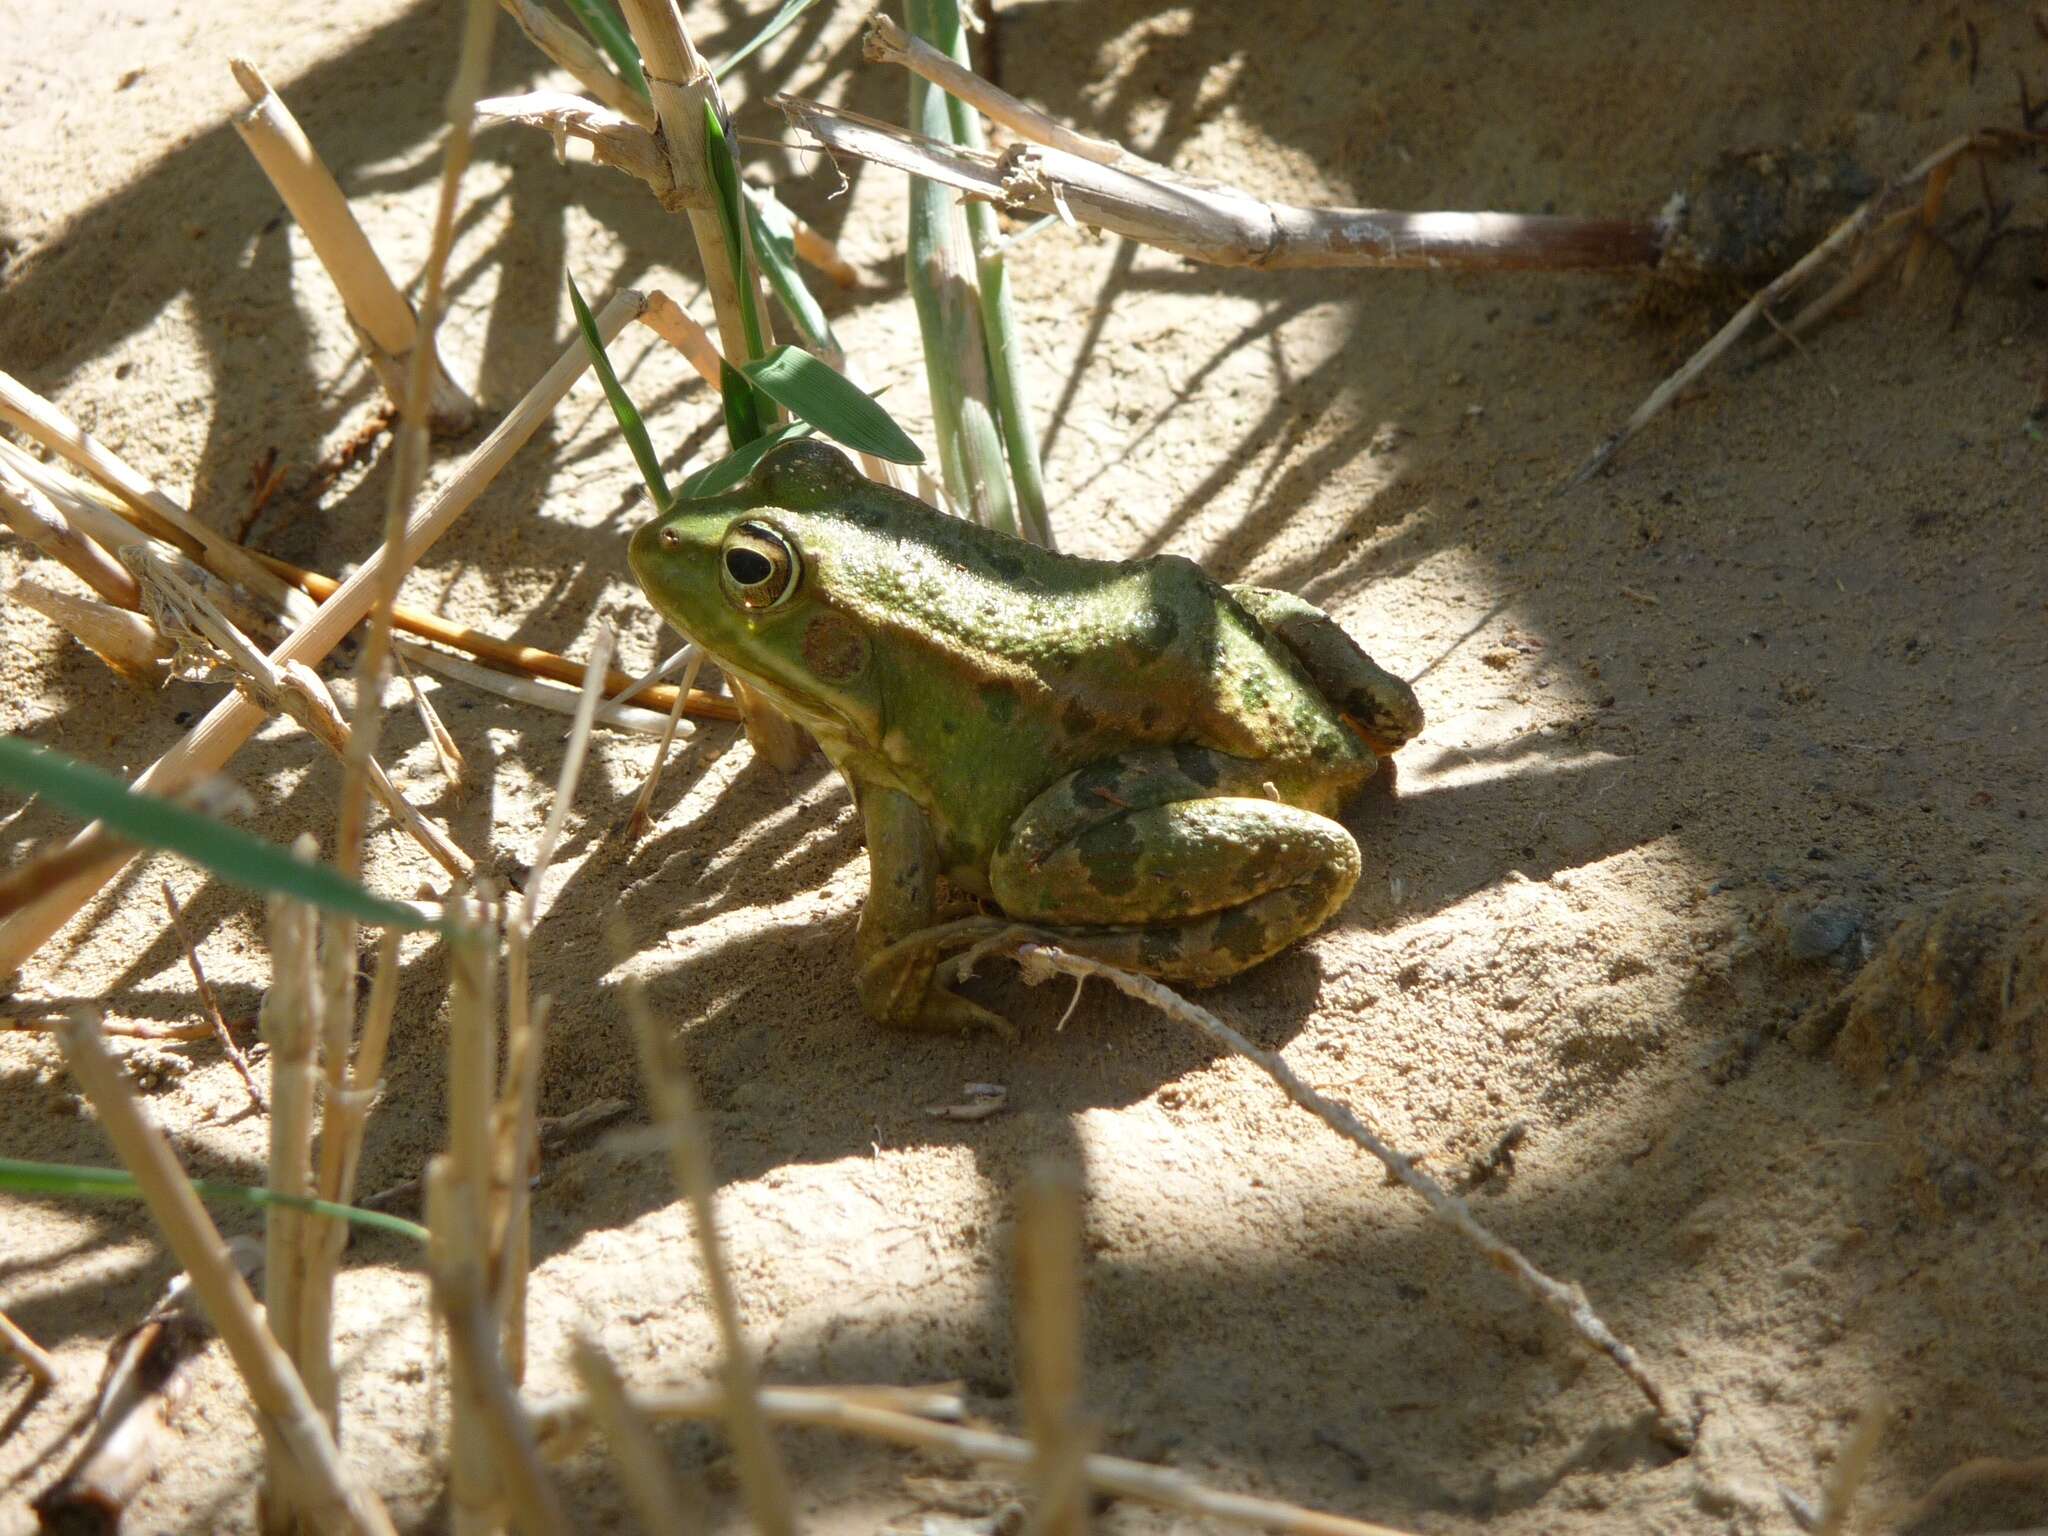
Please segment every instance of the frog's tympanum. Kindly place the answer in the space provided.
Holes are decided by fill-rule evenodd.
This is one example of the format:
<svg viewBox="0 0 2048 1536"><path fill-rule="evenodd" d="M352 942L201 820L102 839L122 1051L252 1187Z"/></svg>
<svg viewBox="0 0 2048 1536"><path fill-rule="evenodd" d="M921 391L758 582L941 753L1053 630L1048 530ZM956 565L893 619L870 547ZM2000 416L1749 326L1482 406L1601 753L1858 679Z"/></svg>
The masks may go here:
<svg viewBox="0 0 2048 1536"><path fill-rule="evenodd" d="M630 564L657 609L721 663L811 732L850 785L865 825L872 884L858 929L858 992L869 1014L890 1026L946 1031L1007 1024L951 988L962 949L1008 928L1167 981L1210 984L1258 963L1330 918L1360 875L1360 850L1332 814L1423 721L1410 686L1375 664L1325 613L1284 592L1217 584L1182 557L1113 562L1067 557L945 515L861 476L839 451L813 440L781 444L732 492L678 504L633 537ZM1005 914L940 922L941 880Z"/></svg>

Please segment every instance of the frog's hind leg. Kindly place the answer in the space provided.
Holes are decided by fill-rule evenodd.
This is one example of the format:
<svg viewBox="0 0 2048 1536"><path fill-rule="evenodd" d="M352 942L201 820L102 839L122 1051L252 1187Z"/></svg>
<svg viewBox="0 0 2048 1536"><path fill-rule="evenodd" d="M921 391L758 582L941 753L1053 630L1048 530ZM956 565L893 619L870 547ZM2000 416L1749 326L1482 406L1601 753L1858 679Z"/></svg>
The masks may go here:
<svg viewBox="0 0 2048 1536"><path fill-rule="evenodd" d="M1347 830L1333 820L1265 796L1260 765L1195 747L1137 750L1078 770L1049 787L1026 808L990 864L991 890L1006 914L1063 947L1165 979L1207 984L1253 966L1326 922L1346 900L1360 873L1360 852Z"/></svg>
<svg viewBox="0 0 2048 1536"><path fill-rule="evenodd" d="M1409 683L1380 667L1330 615L1295 595L1280 590L1233 584L1226 590L1269 633L1291 652L1318 688L1344 716L1377 755L1386 757L1422 731L1424 714Z"/></svg>

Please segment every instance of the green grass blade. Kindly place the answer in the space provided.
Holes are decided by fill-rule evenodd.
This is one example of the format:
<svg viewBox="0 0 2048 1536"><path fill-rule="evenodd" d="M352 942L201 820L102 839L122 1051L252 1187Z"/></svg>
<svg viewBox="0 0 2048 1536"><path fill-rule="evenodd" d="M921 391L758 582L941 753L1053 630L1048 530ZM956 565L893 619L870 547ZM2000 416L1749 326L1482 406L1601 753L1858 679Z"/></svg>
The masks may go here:
<svg viewBox="0 0 2048 1536"><path fill-rule="evenodd" d="M365 922L409 928L440 927L410 908L383 900L326 864L304 861L286 849L156 796L132 791L124 781L59 752L12 736L0 738L0 785L42 797L87 821L98 820L124 840L177 853L224 879L249 888L280 893Z"/></svg>
<svg viewBox="0 0 2048 1536"><path fill-rule="evenodd" d="M761 400L751 381L744 373L721 357L720 368L722 408L730 442L734 451L739 451L761 437L766 430L761 419Z"/></svg>
<svg viewBox="0 0 2048 1536"><path fill-rule="evenodd" d="M759 388L792 414L848 447L900 464L922 464L924 454L873 397L819 359L800 348L784 344L767 357L747 364L744 370Z"/></svg>
<svg viewBox="0 0 2048 1536"><path fill-rule="evenodd" d="M567 0L569 8L592 40L609 55L624 81L643 98L650 97L638 50L625 23L610 0Z"/></svg>
<svg viewBox="0 0 2048 1536"><path fill-rule="evenodd" d="M578 324L607 398L658 510L664 509L671 503L666 481L643 420L618 379L596 327L593 317L571 274L568 283L572 304Z"/></svg>
<svg viewBox="0 0 2048 1536"><path fill-rule="evenodd" d="M797 419L754 439L731 454L691 476L681 487L680 500L689 500L718 495L741 482L769 450L781 443L796 437L807 435L814 429L807 423Z"/></svg>
<svg viewBox="0 0 2048 1536"><path fill-rule="evenodd" d="M724 75L769 42L816 2L816 0L783 0L783 4L756 35L734 53L713 68L714 77L722 79Z"/></svg>
<svg viewBox="0 0 2048 1536"><path fill-rule="evenodd" d="M772 197L760 197L749 187L745 192L745 207L754 253L776 294L812 351L823 354L840 352L828 320L800 272L794 248L794 232L786 212Z"/></svg>
<svg viewBox="0 0 2048 1536"><path fill-rule="evenodd" d="M71 1198L142 1199L142 1193L134 1178L122 1170L0 1158L0 1190L11 1194ZM425 1246L430 1236L424 1227L396 1216L301 1196L288 1195L265 1188L234 1185L212 1180L192 1179L187 1182L204 1200L261 1207L277 1206L344 1220L355 1225L396 1234Z"/></svg>
<svg viewBox="0 0 2048 1536"><path fill-rule="evenodd" d="M709 174L718 194L718 208L727 256L738 287L748 359L760 358L766 349L745 251L737 164L715 108L708 100L705 104L705 152Z"/></svg>

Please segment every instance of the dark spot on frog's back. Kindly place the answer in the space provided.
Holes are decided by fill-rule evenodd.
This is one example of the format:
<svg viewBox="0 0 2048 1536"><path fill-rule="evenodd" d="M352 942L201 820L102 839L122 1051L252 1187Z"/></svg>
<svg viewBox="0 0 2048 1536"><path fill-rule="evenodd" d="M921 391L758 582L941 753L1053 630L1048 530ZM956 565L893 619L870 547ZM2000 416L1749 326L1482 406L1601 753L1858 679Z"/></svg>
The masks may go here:
<svg viewBox="0 0 2048 1536"><path fill-rule="evenodd" d="M1170 608L1154 604L1144 608L1136 617L1130 639L1132 649L1141 661L1155 661L1166 652L1179 635L1180 622Z"/></svg>
<svg viewBox="0 0 2048 1536"><path fill-rule="evenodd" d="M998 725L1006 725L1014 718L1017 705L1017 696L1014 690L1001 682L991 682L983 685L979 691L982 707L990 721Z"/></svg>
<svg viewBox="0 0 2048 1536"><path fill-rule="evenodd" d="M1212 754L1198 747L1181 742L1173 748L1176 765L1184 776L1192 782L1204 788L1213 788L1220 781L1216 763Z"/></svg>
<svg viewBox="0 0 2048 1536"><path fill-rule="evenodd" d="M1026 573L1025 561L1005 542L994 544L985 557L986 565L1005 580L1013 583L1021 580Z"/></svg>
<svg viewBox="0 0 2048 1536"><path fill-rule="evenodd" d="M1062 730L1069 738L1082 738L1093 732L1099 725L1098 717L1077 699L1069 699L1062 710L1060 720Z"/></svg>
<svg viewBox="0 0 2048 1536"><path fill-rule="evenodd" d="M1076 840L1075 848L1092 884L1098 891L1113 895L1126 894L1137 886L1141 851L1138 837L1128 817L1116 816L1089 829Z"/></svg>

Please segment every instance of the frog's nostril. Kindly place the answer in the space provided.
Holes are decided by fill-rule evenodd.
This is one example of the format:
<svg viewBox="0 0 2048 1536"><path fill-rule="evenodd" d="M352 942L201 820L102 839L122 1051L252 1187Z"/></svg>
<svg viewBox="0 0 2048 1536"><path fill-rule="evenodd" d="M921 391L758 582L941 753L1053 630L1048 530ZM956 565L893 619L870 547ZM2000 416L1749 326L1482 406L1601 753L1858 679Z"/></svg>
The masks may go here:
<svg viewBox="0 0 2048 1536"><path fill-rule="evenodd" d="M673 550L679 547L681 541L678 532L673 529L664 529L660 536L660 542L664 548Z"/></svg>

